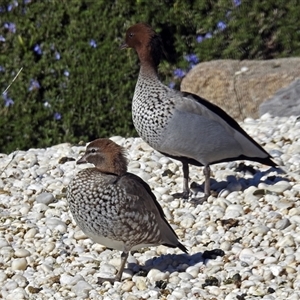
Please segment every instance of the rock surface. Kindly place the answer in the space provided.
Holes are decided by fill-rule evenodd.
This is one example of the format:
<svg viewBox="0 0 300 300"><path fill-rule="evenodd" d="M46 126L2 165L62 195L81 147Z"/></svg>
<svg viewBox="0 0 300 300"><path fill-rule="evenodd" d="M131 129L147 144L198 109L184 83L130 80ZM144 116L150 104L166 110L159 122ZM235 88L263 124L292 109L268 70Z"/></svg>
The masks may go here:
<svg viewBox="0 0 300 300"><path fill-rule="evenodd" d="M208 100L224 109L229 115L238 120L242 120L248 117L255 118L259 117L259 106L265 101L273 96L278 90L288 86L300 76L300 58L284 58L265 61L251 60L238 61L236 60L222 60L200 63L191 70L182 81L180 90L194 93ZM281 97L283 108L287 99Z"/></svg>
<svg viewBox="0 0 300 300"><path fill-rule="evenodd" d="M288 86L288 87L280 89L272 98L262 103L259 108L259 112L260 116L266 113L269 113L274 116L293 116L291 115L300 116L300 79L298 79Z"/></svg>

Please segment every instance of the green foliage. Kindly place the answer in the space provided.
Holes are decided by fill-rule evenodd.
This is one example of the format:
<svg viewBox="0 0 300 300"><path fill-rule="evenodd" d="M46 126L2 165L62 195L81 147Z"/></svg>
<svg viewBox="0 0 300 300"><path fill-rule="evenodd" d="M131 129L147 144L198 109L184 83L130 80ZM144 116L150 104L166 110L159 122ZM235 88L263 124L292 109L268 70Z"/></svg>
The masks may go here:
<svg viewBox="0 0 300 300"><path fill-rule="evenodd" d="M189 55L194 54L202 61L224 58L245 59L268 59L278 57L296 56L300 54L300 31L299 27L300 5L297 1L280 1L241 0L241 5L234 5L238 0L197 0L193 1L179 0L155 0L150 2L143 0L94 1L84 0L50 0L44 1L2 0L0 6L0 91L3 92L22 66L23 70L0 102L0 152L10 152L18 148L44 147L63 142L89 141L98 137L108 137L114 135L131 136L136 134L131 121L131 102L139 68L136 54L132 50L120 51L119 47L122 43L126 30L131 25L140 21L148 22L161 34L167 55L160 67L161 78L167 84L173 82L178 86L182 76L175 69L186 71L198 62ZM14 104L8 105L7 99L13 100Z"/></svg>

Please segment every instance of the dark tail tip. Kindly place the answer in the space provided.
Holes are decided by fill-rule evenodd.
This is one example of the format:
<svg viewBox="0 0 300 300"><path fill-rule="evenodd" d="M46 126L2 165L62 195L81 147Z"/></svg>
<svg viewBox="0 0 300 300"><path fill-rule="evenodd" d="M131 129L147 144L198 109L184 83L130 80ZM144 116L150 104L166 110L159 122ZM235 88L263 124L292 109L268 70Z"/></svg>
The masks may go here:
<svg viewBox="0 0 300 300"><path fill-rule="evenodd" d="M179 242L178 243L177 247L179 248L184 252L188 254L188 250L187 249L184 245Z"/></svg>
<svg viewBox="0 0 300 300"><path fill-rule="evenodd" d="M174 248L178 247L180 249L184 252L188 254L188 251L186 247L178 241L178 243L176 245L172 244L168 244L164 243L163 245L169 247Z"/></svg>

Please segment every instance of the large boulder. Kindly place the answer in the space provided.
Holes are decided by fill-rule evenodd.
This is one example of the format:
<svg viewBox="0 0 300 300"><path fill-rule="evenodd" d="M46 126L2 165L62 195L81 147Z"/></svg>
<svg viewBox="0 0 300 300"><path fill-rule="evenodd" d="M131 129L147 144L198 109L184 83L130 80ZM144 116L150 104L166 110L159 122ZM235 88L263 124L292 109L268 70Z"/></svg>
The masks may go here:
<svg viewBox="0 0 300 300"><path fill-rule="evenodd" d="M283 88L276 92L274 96L270 99L262 103L259 108L259 112L260 116L266 113L269 113L274 116L289 116L293 115L300 116L300 79L297 79L287 87Z"/></svg>
<svg viewBox="0 0 300 300"><path fill-rule="evenodd" d="M246 60L242 61L232 60L220 60L201 63L196 66L186 75L181 84L181 90L194 93L208 100L224 109L229 115L238 120L242 120L247 117L259 118L259 106L265 101L270 98L280 89L286 87L292 83L295 79L300 78L300 58L284 58L264 61L254 60ZM283 97L281 101L286 101Z"/></svg>

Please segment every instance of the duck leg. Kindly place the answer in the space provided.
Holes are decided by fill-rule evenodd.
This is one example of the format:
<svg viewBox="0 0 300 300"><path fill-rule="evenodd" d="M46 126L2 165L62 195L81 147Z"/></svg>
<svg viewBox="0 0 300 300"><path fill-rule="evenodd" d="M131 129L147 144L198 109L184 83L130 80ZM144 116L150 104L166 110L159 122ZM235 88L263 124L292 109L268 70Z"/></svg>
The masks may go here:
<svg viewBox="0 0 300 300"><path fill-rule="evenodd" d="M203 173L205 177L205 181L204 192L206 197L208 198L210 195L210 178L211 170L209 165L206 165L203 170Z"/></svg>
<svg viewBox="0 0 300 300"><path fill-rule="evenodd" d="M117 281L121 281L122 275L124 270L125 264L127 260L129 253L129 251L123 251L121 255L121 264L118 272L115 277L111 278L106 278L98 277L98 281L97 282L98 284L102 284L103 282L107 281L113 284L113 283Z"/></svg>
<svg viewBox="0 0 300 300"><path fill-rule="evenodd" d="M205 195L203 197L197 198L192 198L191 201L194 205L201 204L207 200L210 195L210 169L209 165L206 165L203 170L203 173L205 177L204 187L204 191Z"/></svg>
<svg viewBox="0 0 300 300"><path fill-rule="evenodd" d="M183 173L184 178L183 181L183 197L184 199L188 199L189 197L189 187L188 183L189 179L189 167L188 163L184 162L182 163Z"/></svg>
<svg viewBox="0 0 300 300"><path fill-rule="evenodd" d="M210 174L211 174L209 165L206 165L203 170L203 173L205 178L204 187L204 191L205 195L203 197L197 198L192 198L191 201L194 204L203 204L203 202L207 200L207 199L210 195ZM181 193L177 193L173 194L174 199L175 198L179 198L188 199L190 191L188 183L189 179L189 166L187 162L182 162L183 174L183 192Z"/></svg>
<svg viewBox="0 0 300 300"><path fill-rule="evenodd" d="M190 192L188 183L189 179L189 166L187 162L183 162L182 160L183 178L183 192L181 193L177 193L173 194L174 199L175 198L179 198L188 199L189 197L189 192Z"/></svg>

